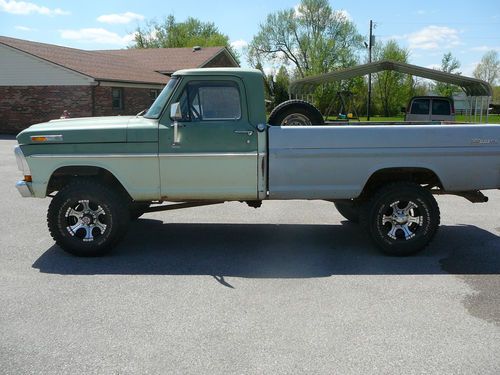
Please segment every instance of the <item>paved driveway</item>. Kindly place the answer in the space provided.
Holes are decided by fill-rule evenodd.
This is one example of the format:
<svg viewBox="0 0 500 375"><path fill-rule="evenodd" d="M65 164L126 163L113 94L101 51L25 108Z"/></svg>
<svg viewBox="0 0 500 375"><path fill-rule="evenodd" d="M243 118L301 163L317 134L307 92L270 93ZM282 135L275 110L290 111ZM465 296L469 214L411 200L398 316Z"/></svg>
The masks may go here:
<svg viewBox="0 0 500 375"><path fill-rule="evenodd" d="M258 210L236 203L146 215L132 226L127 237L112 256L96 259L82 259L67 255L54 245L46 229L45 216L49 200L21 199L13 185L19 177L12 151L15 142L7 137L0 140L0 260L0 374L164 374L168 373L237 374L315 373L332 374L500 374L500 191L488 192L490 203L474 205L458 197L437 197L442 211L442 225L432 245L419 255L407 258L392 258L380 254L359 227L343 220L330 202L266 202Z"/></svg>

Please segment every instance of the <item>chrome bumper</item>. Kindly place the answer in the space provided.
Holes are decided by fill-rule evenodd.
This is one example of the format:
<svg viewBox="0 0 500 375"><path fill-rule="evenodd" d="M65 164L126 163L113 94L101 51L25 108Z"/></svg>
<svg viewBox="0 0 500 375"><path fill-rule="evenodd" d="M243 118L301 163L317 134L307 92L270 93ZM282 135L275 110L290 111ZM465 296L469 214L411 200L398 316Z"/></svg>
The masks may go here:
<svg viewBox="0 0 500 375"><path fill-rule="evenodd" d="M27 197L33 197L34 195L31 188L31 183L27 183L26 181L19 181L16 183L16 187L21 196L26 198Z"/></svg>

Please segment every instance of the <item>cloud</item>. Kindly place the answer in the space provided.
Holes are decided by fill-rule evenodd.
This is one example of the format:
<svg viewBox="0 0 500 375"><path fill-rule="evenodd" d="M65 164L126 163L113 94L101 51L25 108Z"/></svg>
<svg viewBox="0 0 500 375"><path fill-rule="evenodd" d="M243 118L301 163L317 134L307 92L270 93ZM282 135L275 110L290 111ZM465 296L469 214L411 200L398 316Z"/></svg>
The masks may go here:
<svg viewBox="0 0 500 375"><path fill-rule="evenodd" d="M276 69L274 67L270 66L264 66L263 68L264 74L268 76L270 75L274 76L276 72Z"/></svg>
<svg viewBox="0 0 500 375"><path fill-rule="evenodd" d="M415 13L418 15L425 15L426 13L426 11L424 10L419 10Z"/></svg>
<svg viewBox="0 0 500 375"><path fill-rule="evenodd" d="M30 2L19 1L13 0L0 0L0 10L11 14L22 15L37 14L50 16L65 15L71 14L70 12L63 10L59 8L51 9L44 6L40 6Z"/></svg>
<svg viewBox="0 0 500 375"><path fill-rule="evenodd" d="M300 10L301 5L300 4L296 4L293 8L294 8L294 15L295 17L299 17L302 16L302 12Z"/></svg>
<svg viewBox="0 0 500 375"><path fill-rule="evenodd" d="M431 69L437 70L441 70L441 65L439 64L432 64L425 66L426 68Z"/></svg>
<svg viewBox="0 0 500 375"><path fill-rule="evenodd" d="M125 13L117 14L100 15L96 20L102 23L115 24L126 24L131 22L135 20L140 21L144 20L145 17L143 15L131 12L126 12Z"/></svg>
<svg viewBox="0 0 500 375"><path fill-rule="evenodd" d="M333 12L333 16L337 19L343 21L352 21L352 17L347 10L343 9L339 9L341 10L334 10ZM294 11L294 15L297 19L298 18L304 15L303 14L301 8L301 4L297 4L293 7Z"/></svg>
<svg viewBox="0 0 500 375"><path fill-rule="evenodd" d="M85 43L110 44L120 46L125 46L134 40L135 34L128 34L124 36L121 36L116 33L107 30L102 28L83 28L85 29L73 30L67 30L69 29L59 30L61 38L69 40L72 40Z"/></svg>
<svg viewBox="0 0 500 375"><path fill-rule="evenodd" d="M461 67L463 77L464 76L472 77L475 69L480 62L481 61L474 61L476 62L472 62Z"/></svg>
<svg viewBox="0 0 500 375"><path fill-rule="evenodd" d="M29 27L18 25L19 26L15 26L16 31L17 30L24 31L36 31L38 30Z"/></svg>
<svg viewBox="0 0 500 375"><path fill-rule="evenodd" d="M237 40L233 41L230 43L232 47L236 49L240 49L240 50L248 46L248 42L244 40L240 39L241 40Z"/></svg>
<svg viewBox="0 0 500 375"><path fill-rule="evenodd" d="M347 10L338 10L334 11L335 15L340 19L344 21L352 21L352 17Z"/></svg>
<svg viewBox="0 0 500 375"><path fill-rule="evenodd" d="M469 50L473 51L486 52L493 50L494 51L500 52L500 46L494 47L495 46L491 46L481 45L483 46L474 47Z"/></svg>
<svg viewBox="0 0 500 375"><path fill-rule="evenodd" d="M391 36L390 39L401 40L406 40L410 49L434 50L450 48L461 44L459 36L459 30L443 26L435 26L431 25L411 34L397 35Z"/></svg>

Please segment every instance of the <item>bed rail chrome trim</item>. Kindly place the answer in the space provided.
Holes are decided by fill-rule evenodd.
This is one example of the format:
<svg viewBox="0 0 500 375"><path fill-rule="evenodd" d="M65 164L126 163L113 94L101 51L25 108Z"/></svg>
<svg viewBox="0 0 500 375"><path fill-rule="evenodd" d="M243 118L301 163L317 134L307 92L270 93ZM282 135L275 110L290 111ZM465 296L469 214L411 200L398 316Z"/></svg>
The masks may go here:
<svg viewBox="0 0 500 375"><path fill-rule="evenodd" d="M158 157L158 154L132 154L129 153L125 154L35 154L28 156L34 158L153 158Z"/></svg>
<svg viewBox="0 0 500 375"><path fill-rule="evenodd" d="M209 156L216 157L226 157L249 156L253 156L257 157L257 152L245 152L237 153L239 152L218 153L207 152L205 153L162 153L158 155L161 157L205 157Z"/></svg>

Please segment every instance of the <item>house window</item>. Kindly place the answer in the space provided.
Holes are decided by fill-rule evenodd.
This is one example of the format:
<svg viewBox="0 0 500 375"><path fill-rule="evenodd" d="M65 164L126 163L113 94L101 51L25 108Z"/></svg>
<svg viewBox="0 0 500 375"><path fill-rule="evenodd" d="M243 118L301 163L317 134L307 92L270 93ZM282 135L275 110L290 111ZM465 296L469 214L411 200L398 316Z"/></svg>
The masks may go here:
<svg viewBox="0 0 500 375"><path fill-rule="evenodd" d="M124 109L123 100L123 89L121 88L112 88L112 109L117 110L122 110Z"/></svg>

